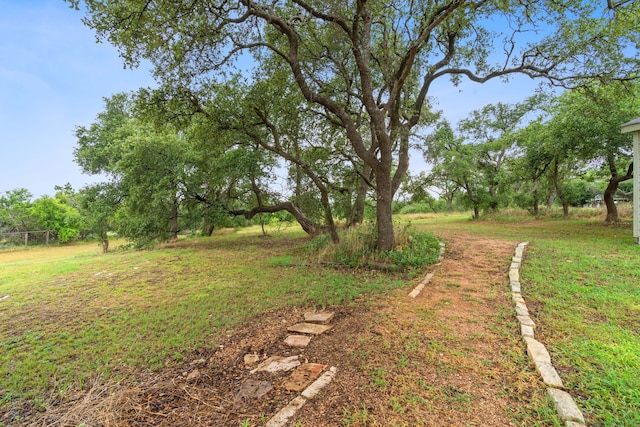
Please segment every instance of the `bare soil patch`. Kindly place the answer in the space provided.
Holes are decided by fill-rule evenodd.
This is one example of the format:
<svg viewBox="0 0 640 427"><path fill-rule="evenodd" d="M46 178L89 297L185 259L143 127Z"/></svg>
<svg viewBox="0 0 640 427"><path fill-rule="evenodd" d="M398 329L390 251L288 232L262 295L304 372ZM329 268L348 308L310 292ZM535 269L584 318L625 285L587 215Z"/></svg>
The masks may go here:
<svg viewBox="0 0 640 427"><path fill-rule="evenodd" d="M283 309L260 316L232 331L213 348L204 348L191 355L187 363L170 367L160 372L139 373L134 381L108 385L98 380L65 402L60 402L32 419L29 425L68 426L84 423L88 426L219 426L262 425L295 396L282 386L289 373L251 373L244 363L244 354L255 353L262 357L300 355L301 360L338 367L336 378L313 400L308 402L296 416L290 425L308 426L499 426L532 425L531 414L530 407L544 400L544 387L527 364L514 315L507 274L516 243L448 233L445 258L430 282L415 300L406 296L411 289L403 289L381 298L372 298L333 308L336 312L332 330L313 339L306 349L291 349L283 344L289 326L303 319L304 309ZM261 398L248 397L239 392L248 379L269 382L274 387Z"/></svg>

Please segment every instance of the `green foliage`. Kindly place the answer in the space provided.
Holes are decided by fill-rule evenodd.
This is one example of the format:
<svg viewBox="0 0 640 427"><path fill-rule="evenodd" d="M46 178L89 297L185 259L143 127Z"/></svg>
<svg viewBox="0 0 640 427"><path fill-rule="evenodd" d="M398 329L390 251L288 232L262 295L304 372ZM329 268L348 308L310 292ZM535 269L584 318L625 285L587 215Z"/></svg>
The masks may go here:
<svg viewBox="0 0 640 427"><path fill-rule="evenodd" d="M571 180L564 184L563 191L568 202L572 206L584 206L598 194L602 194L602 189L600 189L593 183L580 178Z"/></svg>
<svg viewBox="0 0 640 427"><path fill-rule="evenodd" d="M366 267L377 262L389 264L391 268L406 270L422 267L436 262L440 248L438 240L432 234L423 232L410 225L395 224L396 246L393 250L380 253L376 250L376 230L372 222L366 222L356 227L352 227L340 233L340 242L334 244L326 237L313 239L309 245L309 252L320 260L335 263L353 268Z"/></svg>
<svg viewBox="0 0 640 427"><path fill-rule="evenodd" d="M32 215L35 220L38 227L43 230L48 230L52 231L60 243L67 243L79 238L84 225L84 220L79 211L66 203L64 198L52 198L44 195L43 197L34 201L30 210Z"/></svg>
<svg viewBox="0 0 640 427"><path fill-rule="evenodd" d="M7 232L20 231L27 231L34 228L34 220L31 214L31 209L32 205L31 201L32 195L27 189L22 188L20 189L6 191L4 195L0 196L0 229Z"/></svg>
<svg viewBox="0 0 640 427"><path fill-rule="evenodd" d="M426 213L436 213L445 212L447 209L447 205L445 200L440 199L429 203L410 203L403 206L396 213L403 214Z"/></svg>
<svg viewBox="0 0 640 427"><path fill-rule="evenodd" d="M106 183L87 186L80 190L78 195L80 210L85 219L88 232L100 240L104 241L108 240L108 233L113 230L113 223L116 212L119 209L121 197L120 191L116 185Z"/></svg>
<svg viewBox="0 0 640 427"><path fill-rule="evenodd" d="M113 43L128 66L136 66L144 59L153 65L153 73L162 89L143 98L147 106L167 105L166 114L150 114L156 124L164 119L175 130L188 128L192 118L201 122L197 136L222 140L210 144L220 146L249 143L283 160L296 189L296 203L308 210L310 219L322 218L334 233L330 187L348 192L355 175L369 168L380 212L390 212L394 195L408 168L410 147L419 128L433 123L440 114L433 108L429 92L435 80L450 79L455 86L464 78L479 82L521 74L560 85L579 85L589 78L628 79L637 73L639 60L627 46L636 46L639 37L634 24L638 11L636 2L620 2L607 13L590 2L573 1L559 7L556 1L438 2L375 1L363 2L276 2L261 0L248 2L154 2L85 0L86 24L95 30L98 38ZM468 195L476 210L483 204L493 210L502 201L499 186L501 177L493 154L505 151L502 139L495 146L464 157L478 158L491 153L484 184L490 189L469 188L478 176L465 178ZM378 216L378 250L390 250L394 245L392 217L386 214ZM97 146L96 156L84 159L85 170L99 170L119 157L118 151ZM246 70L246 83L234 72L242 55L252 55L254 70ZM260 174L254 173L243 194L274 195L260 186ZM215 199L199 186L185 186L210 202ZM508 120L518 109L501 108L496 111ZM119 138L119 131L102 125L101 132ZM116 124L121 115L111 117ZM251 90L236 90L243 85ZM201 179L200 184L213 182Z"/></svg>
<svg viewBox="0 0 640 427"><path fill-rule="evenodd" d="M440 248L439 241L433 234L424 232L417 229L409 224L397 229L396 241L397 245L394 250L381 253L379 258L405 269L410 269L423 267L437 262Z"/></svg>

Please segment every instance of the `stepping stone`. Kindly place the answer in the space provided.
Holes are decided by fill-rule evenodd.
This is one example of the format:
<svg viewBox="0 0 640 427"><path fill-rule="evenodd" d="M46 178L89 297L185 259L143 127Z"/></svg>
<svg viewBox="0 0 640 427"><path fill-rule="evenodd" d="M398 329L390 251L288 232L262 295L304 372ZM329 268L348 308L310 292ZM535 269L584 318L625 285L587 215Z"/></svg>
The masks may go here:
<svg viewBox="0 0 640 427"><path fill-rule="evenodd" d="M234 399L234 404L237 405L248 399L258 399L263 397L267 394L273 389L273 385L269 382L265 381L261 381L250 379L248 379L242 383L239 390Z"/></svg>
<svg viewBox="0 0 640 427"><path fill-rule="evenodd" d="M304 333L306 334L319 335L333 328L329 325L322 325L310 323L299 323L289 327L287 330L291 332Z"/></svg>
<svg viewBox="0 0 640 427"><path fill-rule="evenodd" d="M322 374L327 365L325 365L314 363L307 363L299 365L284 384L284 388L289 391L299 392L305 389L308 385Z"/></svg>
<svg viewBox="0 0 640 427"><path fill-rule="evenodd" d="M304 321L309 323L322 324L326 324L330 322L335 316L335 312L308 312L304 314Z"/></svg>
<svg viewBox="0 0 640 427"><path fill-rule="evenodd" d="M295 354L295 356L286 357L276 356L272 356L264 361L254 369L250 371L252 374L256 372L269 372L288 371L300 365L299 356Z"/></svg>
<svg viewBox="0 0 640 427"><path fill-rule="evenodd" d="M310 342L311 338L310 336L302 335L289 335L284 341L285 344L290 347L300 348L304 348L307 347Z"/></svg>

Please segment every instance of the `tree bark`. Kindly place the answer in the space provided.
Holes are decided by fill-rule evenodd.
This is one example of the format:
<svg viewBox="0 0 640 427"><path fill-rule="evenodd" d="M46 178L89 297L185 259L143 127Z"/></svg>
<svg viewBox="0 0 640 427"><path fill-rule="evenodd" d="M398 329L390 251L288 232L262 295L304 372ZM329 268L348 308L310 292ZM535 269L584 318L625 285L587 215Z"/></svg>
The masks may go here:
<svg viewBox="0 0 640 427"><path fill-rule="evenodd" d="M376 171L376 214L378 239L377 240L377 248L378 252L393 250L395 245L395 239L392 215L392 201L393 197L392 182L390 171L390 167L387 167L386 162L382 161Z"/></svg>
<svg viewBox="0 0 640 427"><path fill-rule="evenodd" d="M267 206L258 206L249 211L245 210L233 210L228 213L235 215L241 215L248 219L251 219L259 213L272 213L285 210L291 213L307 234L314 237L322 233L321 232L320 228L305 216L301 210L291 202L286 202L275 205Z"/></svg>
<svg viewBox="0 0 640 427"><path fill-rule="evenodd" d="M102 235L102 253L104 254L108 253L109 243L107 232Z"/></svg>
<svg viewBox="0 0 640 427"><path fill-rule="evenodd" d="M369 183L372 177L372 170L369 165L365 164L363 168L362 177L361 176L358 190L352 209L352 211L348 226L354 226L362 223L364 219L364 215L367 193L370 187Z"/></svg>
<svg viewBox="0 0 640 427"><path fill-rule="evenodd" d="M533 215L536 217L540 216L539 215L539 179L536 178L534 181L533 194L532 192L533 198Z"/></svg>
<svg viewBox="0 0 640 427"><path fill-rule="evenodd" d="M177 240L178 238L179 225L178 220L178 204L177 200L174 200L171 210L171 214L170 225L171 223L170 236L171 240Z"/></svg>
<svg viewBox="0 0 640 427"><path fill-rule="evenodd" d="M479 203L476 197L474 197L472 188L471 187L468 181L464 181L464 187L466 191L470 201L472 202L473 206L474 214L473 218L477 221L480 217L479 210Z"/></svg>
<svg viewBox="0 0 640 427"><path fill-rule="evenodd" d="M607 215L605 221L608 223L619 222L619 219L617 207L615 203L614 196L620 183L633 178L633 162L628 166L627 173L623 176L618 176L614 160L611 157L608 159L611 173L611 177L609 181L603 197L607 210Z"/></svg>
<svg viewBox="0 0 640 427"><path fill-rule="evenodd" d="M215 225L214 221L205 220L203 226L203 233L208 237L210 237L213 233L215 229Z"/></svg>
<svg viewBox="0 0 640 427"><path fill-rule="evenodd" d="M560 185L559 180L559 167L557 157L554 161L553 181L557 196L561 201L563 209L563 217L566 219L569 215L569 205L565 198Z"/></svg>

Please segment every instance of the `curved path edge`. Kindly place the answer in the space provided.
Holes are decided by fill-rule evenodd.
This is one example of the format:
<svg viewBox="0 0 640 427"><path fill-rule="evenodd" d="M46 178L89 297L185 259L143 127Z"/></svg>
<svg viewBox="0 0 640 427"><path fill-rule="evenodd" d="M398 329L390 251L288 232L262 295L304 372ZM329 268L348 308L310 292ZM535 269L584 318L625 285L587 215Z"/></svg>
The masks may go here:
<svg viewBox="0 0 640 427"><path fill-rule="evenodd" d="M524 259L524 252L529 243L524 241L516 246L515 253L509 271L509 277L512 294L512 299L515 304L516 317L520 325L521 335L526 345L529 356L547 388L547 392L554 404L556 411L566 427L586 427L584 416L569 393L565 391L563 382L552 363L550 355L545 346L535 339L535 324L529 314L524 298L522 298L519 271Z"/></svg>

